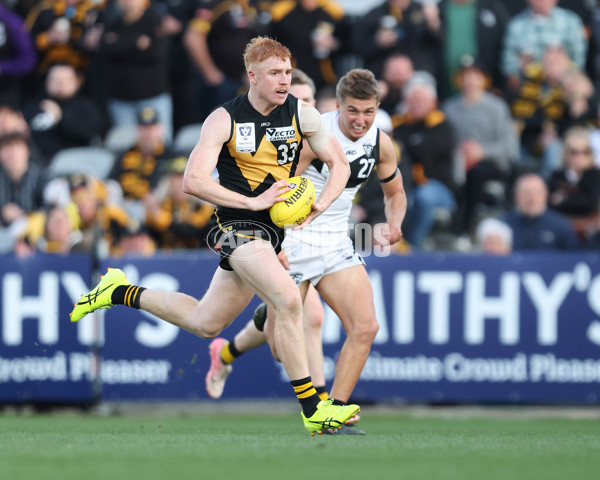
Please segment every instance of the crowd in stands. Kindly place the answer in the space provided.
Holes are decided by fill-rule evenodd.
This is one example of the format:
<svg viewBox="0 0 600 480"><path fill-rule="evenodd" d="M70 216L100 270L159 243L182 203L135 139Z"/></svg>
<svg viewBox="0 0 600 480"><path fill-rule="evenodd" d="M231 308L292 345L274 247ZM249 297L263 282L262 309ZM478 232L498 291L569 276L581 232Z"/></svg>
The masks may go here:
<svg viewBox="0 0 600 480"><path fill-rule="evenodd" d="M410 205L403 228L406 240L397 252L442 249L502 254L524 250L576 250L600 248L600 0L382 0L362 15L347 15L339 2L324 0L0 0L0 254L84 251L98 256L131 254L150 255L158 249L204 249L214 207L181 192L182 175L204 119L214 108L247 89L242 53L248 41L257 34L273 36L291 49L294 65L314 81L316 104L321 113L335 108L335 83L349 68L370 68L380 81L382 96L377 125L394 139ZM360 195L352 218L374 224L384 220L377 186L371 178Z"/></svg>

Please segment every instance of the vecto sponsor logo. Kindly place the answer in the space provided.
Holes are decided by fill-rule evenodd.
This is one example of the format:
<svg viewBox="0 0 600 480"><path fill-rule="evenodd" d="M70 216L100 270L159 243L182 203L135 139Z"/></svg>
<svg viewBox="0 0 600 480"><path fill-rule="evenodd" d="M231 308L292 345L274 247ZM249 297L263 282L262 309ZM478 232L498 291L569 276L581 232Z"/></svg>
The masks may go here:
<svg viewBox="0 0 600 480"><path fill-rule="evenodd" d="M286 127L270 128L266 128L266 139L271 142L276 141L283 141L295 138L296 136L296 132L295 127L291 126Z"/></svg>

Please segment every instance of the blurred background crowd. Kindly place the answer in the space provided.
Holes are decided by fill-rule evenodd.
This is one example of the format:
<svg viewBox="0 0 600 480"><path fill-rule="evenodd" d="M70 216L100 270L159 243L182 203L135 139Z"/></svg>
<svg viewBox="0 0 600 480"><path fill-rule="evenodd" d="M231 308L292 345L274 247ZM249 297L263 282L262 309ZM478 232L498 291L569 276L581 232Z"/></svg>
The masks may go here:
<svg viewBox="0 0 600 480"><path fill-rule="evenodd" d="M395 248L399 254L422 250L477 251L499 254L525 250L578 250L600 248L600 0L366 0L362 1L294 0L2 0L0 4L0 253L87 252L97 256L132 254L150 255L157 250L204 248L214 207L182 193L181 184L187 158L199 136L203 120L217 106L245 90L247 79L241 55L248 40L258 34L273 36L291 49L294 66L312 78L308 94L322 113L335 108L335 83L350 68L361 67L372 70L381 83L382 97L376 124L394 139L410 205L403 230L407 239ZM374 224L385 221L379 185L374 177L365 185L354 208L351 221Z"/></svg>

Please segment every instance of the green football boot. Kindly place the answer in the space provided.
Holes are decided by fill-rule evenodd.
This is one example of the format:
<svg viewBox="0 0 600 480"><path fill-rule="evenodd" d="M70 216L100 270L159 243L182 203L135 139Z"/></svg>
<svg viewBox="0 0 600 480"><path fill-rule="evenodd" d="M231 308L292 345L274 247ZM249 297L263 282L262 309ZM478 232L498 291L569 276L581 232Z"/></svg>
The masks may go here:
<svg viewBox="0 0 600 480"><path fill-rule="evenodd" d="M98 309L109 309L113 305L111 299L112 294L116 287L123 285L130 285L123 271L116 268L108 268L106 274L102 276L98 285L87 294L82 296L75 305L73 310L70 314L71 322L77 322L88 314Z"/></svg>
<svg viewBox="0 0 600 480"><path fill-rule="evenodd" d="M320 401L314 414L307 419L302 411L301 414L305 427L311 435L321 434L326 430L336 430L340 428L360 411L360 407L354 404L346 405L333 405L333 398L326 401Z"/></svg>

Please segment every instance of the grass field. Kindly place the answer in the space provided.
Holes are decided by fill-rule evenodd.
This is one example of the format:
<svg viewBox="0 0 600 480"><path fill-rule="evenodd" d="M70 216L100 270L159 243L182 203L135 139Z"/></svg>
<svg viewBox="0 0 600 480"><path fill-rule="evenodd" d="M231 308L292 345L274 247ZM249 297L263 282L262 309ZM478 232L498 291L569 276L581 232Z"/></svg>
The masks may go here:
<svg viewBox="0 0 600 480"><path fill-rule="evenodd" d="M471 416L459 415L411 415L401 410L369 413L368 408L362 415L361 427L369 433L365 436L311 437L303 431L299 416L285 413L265 414L130 414L123 416L82 415L73 413L46 415L8 413L0 414L0 479L50 480L191 479L239 480L254 479L403 479L452 480L485 479L579 480L600 478L600 418L543 418L500 414Z"/></svg>

